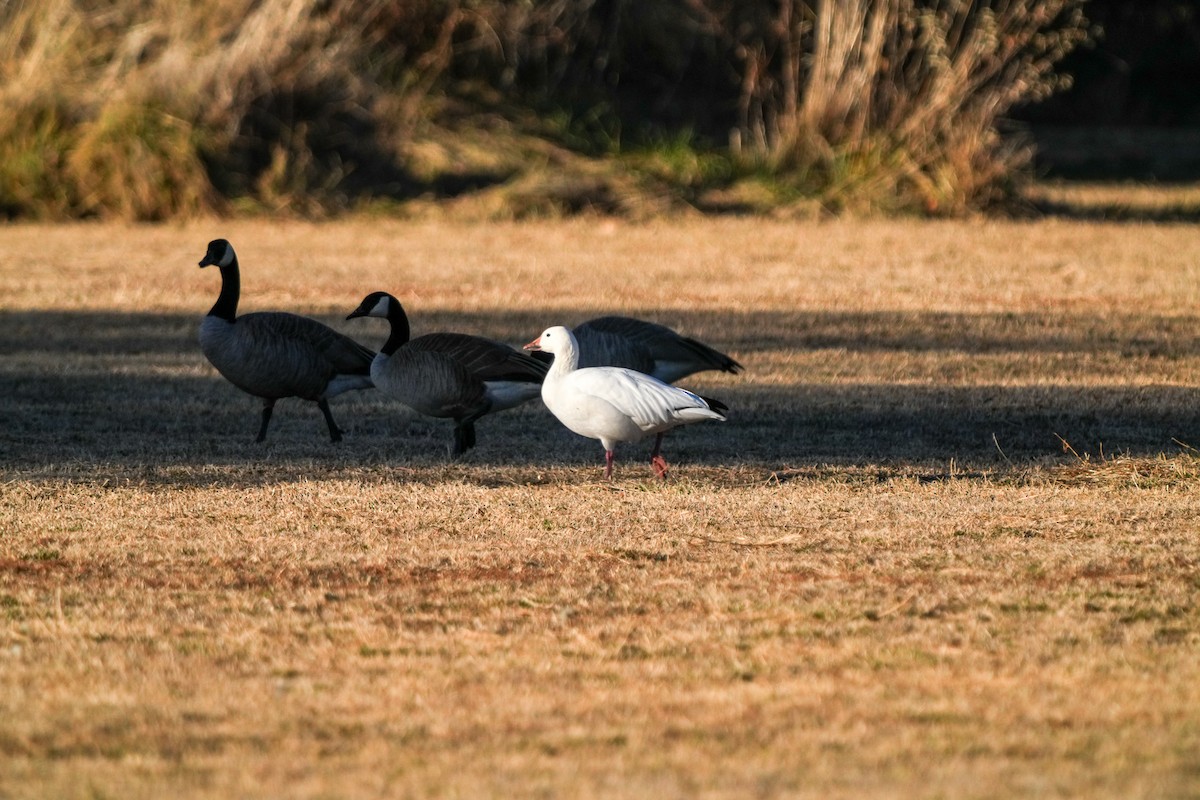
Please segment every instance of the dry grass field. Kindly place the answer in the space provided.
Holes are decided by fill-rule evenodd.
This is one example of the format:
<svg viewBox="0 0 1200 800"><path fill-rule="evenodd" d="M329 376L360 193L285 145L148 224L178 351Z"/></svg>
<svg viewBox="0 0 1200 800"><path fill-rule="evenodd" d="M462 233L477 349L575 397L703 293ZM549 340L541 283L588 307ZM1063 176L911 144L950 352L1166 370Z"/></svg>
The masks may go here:
<svg viewBox="0 0 1200 800"><path fill-rule="evenodd" d="M6 225L0 240L0 798L497 797L593 798L1200 797L1200 236L1194 223L677 220L639 225L603 220L469 225L433 220L329 223L208 222L162 227ZM600 445L571 435L534 405L484 419L476 451L449 462L450 425L417 417L368 392L332 401L347 440L333 446L314 405L281 401L266 444L254 445L259 404L219 378L196 346L196 325L217 294L219 275L195 266L213 237L228 236L242 257L244 310L283 309L314 315L376 347L384 338L381 320L343 320L369 290L388 289L408 306L416 333L453 328L523 344L547 326L613 311L658 319L731 353L748 367L742 376L697 375L683 384L729 403L729 422L691 426L666 438L671 479L653 481L645 445L619 450L615 482L603 482Z"/></svg>

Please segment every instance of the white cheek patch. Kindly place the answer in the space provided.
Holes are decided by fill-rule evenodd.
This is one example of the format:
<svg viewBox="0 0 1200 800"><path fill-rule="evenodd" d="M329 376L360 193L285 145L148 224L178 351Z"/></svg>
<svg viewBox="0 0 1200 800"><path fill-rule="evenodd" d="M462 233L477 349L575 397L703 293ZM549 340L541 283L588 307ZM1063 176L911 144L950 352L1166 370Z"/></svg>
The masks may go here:
<svg viewBox="0 0 1200 800"><path fill-rule="evenodd" d="M390 304L388 297L381 297L368 313L368 316L376 317L387 318Z"/></svg>
<svg viewBox="0 0 1200 800"><path fill-rule="evenodd" d="M218 263L218 266L223 268L232 265L234 258L234 252L232 248L227 246L224 254Z"/></svg>

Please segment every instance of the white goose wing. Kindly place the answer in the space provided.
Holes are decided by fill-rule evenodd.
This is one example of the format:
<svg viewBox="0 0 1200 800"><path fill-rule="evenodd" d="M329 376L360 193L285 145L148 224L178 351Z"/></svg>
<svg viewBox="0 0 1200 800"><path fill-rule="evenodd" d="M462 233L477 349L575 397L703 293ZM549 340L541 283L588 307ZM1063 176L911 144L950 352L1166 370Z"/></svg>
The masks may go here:
<svg viewBox="0 0 1200 800"><path fill-rule="evenodd" d="M607 367L579 369L571 375L571 390L605 400L644 431L650 432L683 423L707 418L724 420L723 416L710 408L703 399L691 392L664 383L653 377L630 369Z"/></svg>

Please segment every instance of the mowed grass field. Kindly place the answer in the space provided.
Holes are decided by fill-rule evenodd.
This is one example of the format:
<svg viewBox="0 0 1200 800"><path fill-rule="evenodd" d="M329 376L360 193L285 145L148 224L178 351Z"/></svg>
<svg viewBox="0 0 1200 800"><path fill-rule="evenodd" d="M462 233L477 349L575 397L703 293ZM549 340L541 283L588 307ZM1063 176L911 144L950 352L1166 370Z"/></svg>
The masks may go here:
<svg viewBox="0 0 1200 800"><path fill-rule="evenodd" d="M641 225L588 219L515 225L371 220L337 223L213 222L161 227L6 225L0 236L0 798L745 797L1200 797L1200 236L1196 225L1068 222L678 220ZM242 259L242 310L287 310L313 315L378 348L385 323L343 319L370 290L390 290L408 307L415 333L458 329L522 345L548 326L615 312L659 320L728 352L747 366L743 376L700 374L682 383L730 405L729 422L686 427L666 437L671 479L656 482L646 461L651 443L619 449L615 482L603 482L600 444L567 433L538 403L482 420L475 451L449 461L450 423L419 418L374 393L345 394L332 402L347 439L331 445L315 405L281 400L267 442L254 445L260 405L216 375L196 346L196 327L218 293L218 272L196 268L209 238L229 237Z"/></svg>

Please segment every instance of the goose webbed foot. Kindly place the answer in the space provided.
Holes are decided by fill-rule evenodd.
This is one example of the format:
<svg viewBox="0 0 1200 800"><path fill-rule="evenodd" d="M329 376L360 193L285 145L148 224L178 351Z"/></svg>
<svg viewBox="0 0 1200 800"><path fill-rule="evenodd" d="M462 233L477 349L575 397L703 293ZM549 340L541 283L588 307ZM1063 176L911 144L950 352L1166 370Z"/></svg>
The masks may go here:
<svg viewBox="0 0 1200 800"><path fill-rule="evenodd" d="M651 465L657 477L664 480L667 478L668 470L668 465L664 458L660 455L656 455L651 458Z"/></svg>
<svg viewBox="0 0 1200 800"><path fill-rule="evenodd" d="M659 433L656 437L655 444L651 456L650 463L657 477L664 480L667 478L667 473L668 467L667 463L660 453L663 440L663 434Z"/></svg>

